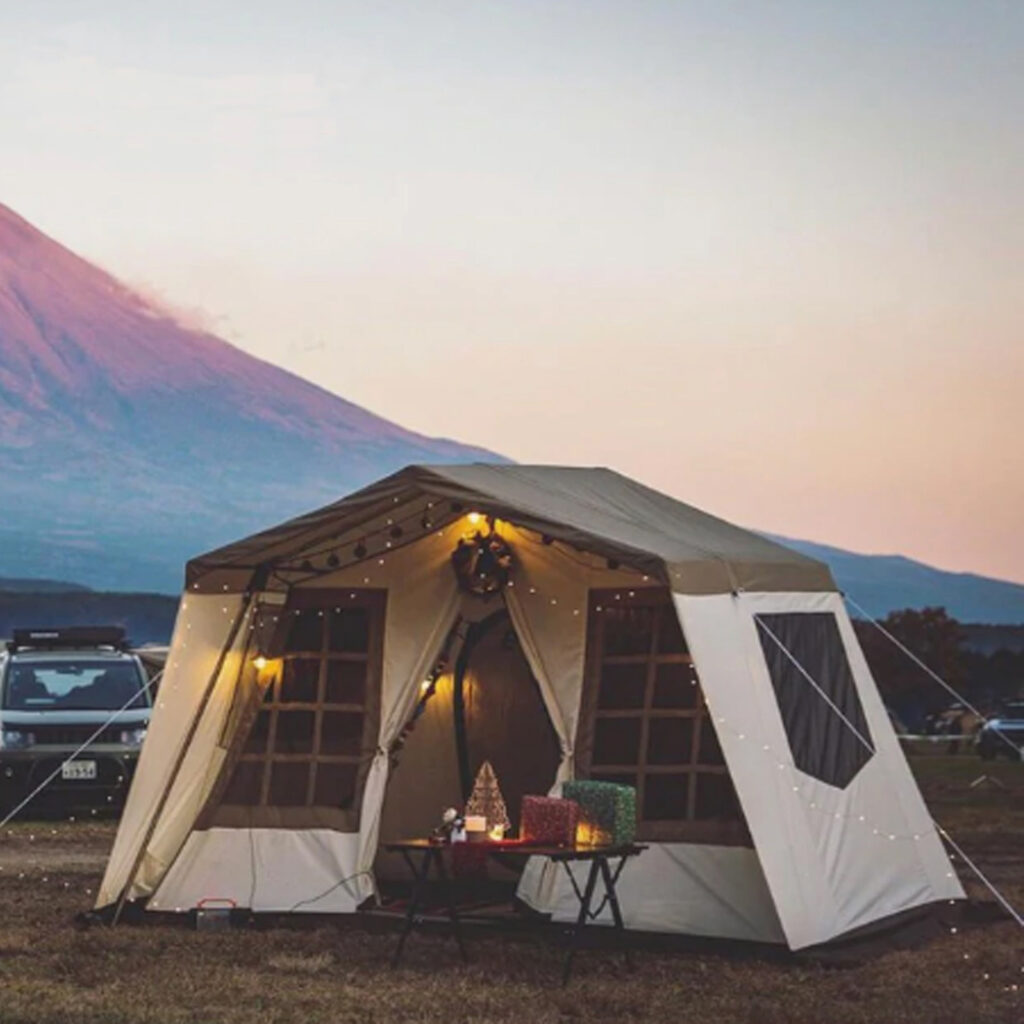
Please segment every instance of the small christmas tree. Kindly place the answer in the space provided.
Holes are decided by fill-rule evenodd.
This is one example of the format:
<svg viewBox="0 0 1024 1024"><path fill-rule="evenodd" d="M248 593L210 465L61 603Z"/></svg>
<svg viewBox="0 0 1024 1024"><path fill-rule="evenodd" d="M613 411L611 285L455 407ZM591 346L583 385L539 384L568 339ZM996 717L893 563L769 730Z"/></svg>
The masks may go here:
<svg viewBox="0 0 1024 1024"><path fill-rule="evenodd" d="M483 761L476 777L473 789L465 808L465 816L482 816L486 818L488 831L500 826L506 831L511 827L505 802L502 795L495 772L489 761Z"/></svg>

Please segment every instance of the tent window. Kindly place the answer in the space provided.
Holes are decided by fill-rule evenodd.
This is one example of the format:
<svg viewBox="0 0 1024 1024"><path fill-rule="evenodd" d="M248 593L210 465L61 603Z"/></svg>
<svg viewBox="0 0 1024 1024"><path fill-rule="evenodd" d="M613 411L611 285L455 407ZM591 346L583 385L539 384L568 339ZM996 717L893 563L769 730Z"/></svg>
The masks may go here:
<svg viewBox="0 0 1024 1024"><path fill-rule="evenodd" d="M384 601L380 591L346 591L342 593L318 591L303 592L285 609L291 619L278 669L262 696L247 733L236 742L232 767L214 818L214 824L300 827L306 822L348 829L358 826L358 797L378 732Z"/></svg>
<svg viewBox="0 0 1024 1024"><path fill-rule="evenodd" d="M577 775L632 785L637 789L640 838L654 840L749 844L749 839L710 717L706 714L704 702L678 619L667 588L647 588L633 591L592 591L590 599L586 683L577 760Z"/></svg>
<svg viewBox="0 0 1024 1024"><path fill-rule="evenodd" d="M836 788L845 788L874 754L874 745L834 614L827 612L764 614L755 616L760 640L795 765L801 771Z"/></svg>

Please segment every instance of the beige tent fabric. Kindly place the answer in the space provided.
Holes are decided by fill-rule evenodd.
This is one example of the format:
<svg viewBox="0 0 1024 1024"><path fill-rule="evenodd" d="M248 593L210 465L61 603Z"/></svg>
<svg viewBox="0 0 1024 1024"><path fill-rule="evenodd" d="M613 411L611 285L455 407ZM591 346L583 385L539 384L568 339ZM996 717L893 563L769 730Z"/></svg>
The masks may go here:
<svg viewBox="0 0 1024 1024"><path fill-rule="evenodd" d="M355 860L344 866L352 875L370 868L376 852L380 810L388 773L388 749L414 707L420 681L429 672L456 617L460 595L448 562L455 537L450 528L423 537L418 543L368 565L340 571L315 581L320 588L377 587L388 590L379 743L365 786ZM229 631L231 619L243 605L241 596L186 595L183 600L161 694L96 906L114 902L128 878L157 800L166 786L171 763ZM132 897L152 894L189 835L218 775L230 737L224 735L224 723L231 706L248 629L242 629L237 644L226 661L213 697L185 759L131 893ZM294 901L273 907L274 889L264 887L265 909L289 909ZM372 880L362 875L357 882L363 897L373 892ZM185 892L192 885L189 879L177 876L175 883ZM164 892L162 902L173 903L174 897Z"/></svg>
<svg viewBox="0 0 1024 1024"><path fill-rule="evenodd" d="M127 882L158 803L169 782L173 766L236 617L242 613L243 599L240 595L210 596L197 595L184 597L179 608L168 661L135 776L97 900L97 907L116 902ZM224 752L217 744L224 718L230 707L249 630L243 625L218 677L210 703L191 744L144 857L130 897L150 894L183 844L217 776Z"/></svg>
<svg viewBox="0 0 1024 1024"><path fill-rule="evenodd" d="M386 612L381 704L381 720L378 749L369 770L362 803L357 871L370 871L377 851L381 810L388 777L390 748L415 707L421 681L429 674L457 617L460 593L448 563L457 537L456 528L451 526L431 531L411 545L379 556L367 565L362 564L334 572L310 582L309 586L328 587L362 586L387 588L388 596ZM366 876L363 881L368 895L373 885Z"/></svg>
<svg viewBox="0 0 1024 1024"><path fill-rule="evenodd" d="M505 600L524 652L547 704L549 717L562 746L562 759L554 785L572 778L574 767L574 746L583 684L589 590L601 587L639 587L657 585L651 577L623 569L609 570L601 560L583 554L569 553L559 546L543 543L542 535L500 521L495 527L514 551L513 585L504 591Z"/></svg>
<svg viewBox="0 0 1024 1024"><path fill-rule="evenodd" d="M748 848L688 844L650 843L643 856L627 864L616 888L627 928L660 933L680 933L768 943L785 943L785 937L755 850ZM560 922L575 921L579 906L565 873L545 870L546 861L531 858L516 894L533 908ZM612 924L611 911L606 905L597 919L601 924ZM576 884L582 887L587 877L578 865L575 869Z"/></svg>
<svg viewBox="0 0 1024 1024"><path fill-rule="evenodd" d="M367 879L356 872L359 835L320 828L293 830L277 828L214 828L193 831L147 905L147 909L168 912L184 912L207 900L227 901L259 912L353 913L367 895Z"/></svg>
<svg viewBox="0 0 1024 1024"><path fill-rule="evenodd" d="M825 565L605 469L478 464L447 466L411 466L343 500L189 562L187 576L189 589L200 592L242 589L257 565L275 565L282 580L302 576L301 564L335 551L352 560L352 546L369 537L380 548L392 520L403 519L406 535L414 532L420 515L428 512L432 527L459 518L459 507L472 508L611 559L667 582L679 593L720 593L741 590L778 591L817 591L837 589Z"/></svg>
<svg viewBox="0 0 1024 1024"><path fill-rule="evenodd" d="M823 942L882 917L939 900L964 897L902 753L839 594L794 593L675 597L675 603L743 812L790 948L796 949ZM835 616L876 752L844 789L829 785L796 769L759 639L754 614L825 612Z"/></svg>

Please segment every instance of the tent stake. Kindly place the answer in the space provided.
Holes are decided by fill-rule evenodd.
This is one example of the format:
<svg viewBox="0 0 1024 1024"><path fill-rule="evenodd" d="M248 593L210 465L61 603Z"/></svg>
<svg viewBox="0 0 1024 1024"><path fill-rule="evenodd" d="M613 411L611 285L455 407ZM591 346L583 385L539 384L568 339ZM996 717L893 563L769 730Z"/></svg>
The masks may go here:
<svg viewBox="0 0 1024 1024"><path fill-rule="evenodd" d="M149 845L192 742L207 708L229 652L233 646L239 631L254 601L256 583L255 578L246 591L246 596L233 622L228 636L206 685L202 698L178 752L167 784L153 812L142 843L136 856L127 880L120 894L111 923L111 927L118 923L131 889L134 884Z"/></svg>

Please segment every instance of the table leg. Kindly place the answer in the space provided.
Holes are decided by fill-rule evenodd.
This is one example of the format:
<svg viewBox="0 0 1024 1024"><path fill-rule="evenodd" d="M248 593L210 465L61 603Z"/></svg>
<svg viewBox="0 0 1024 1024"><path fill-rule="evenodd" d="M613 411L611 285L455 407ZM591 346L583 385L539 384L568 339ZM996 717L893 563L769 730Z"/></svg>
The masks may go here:
<svg viewBox="0 0 1024 1024"><path fill-rule="evenodd" d="M605 857L599 859L603 879L610 908L613 916L614 928L628 968L632 969L633 965L627 937L616 891L616 882L625 858L620 862L619 869L613 874Z"/></svg>
<svg viewBox="0 0 1024 1024"><path fill-rule="evenodd" d="M596 858L591 861L591 866L584 892L580 902L580 909L575 927L570 938L570 942L563 966L562 985L567 985L570 976L572 963L576 948L581 937L582 931L586 924L599 871L599 862Z"/></svg>
<svg viewBox="0 0 1024 1024"><path fill-rule="evenodd" d="M469 963L469 957L462 938L460 922L454 897L453 887L444 864L443 857L438 850L437 864L442 890L447 906L449 918L451 922L455 938L463 961Z"/></svg>
<svg viewBox="0 0 1024 1024"><path fill-rule="evenodd" d="M397 966L401 957L405 943L415 924L415 916L424 897L431 863L436 851L429 849L424 852L420 867L416 866L410 855L403 849L402 854L413 875L413 887L403 929L392 957L391 964L392 968Z"/></svg>

